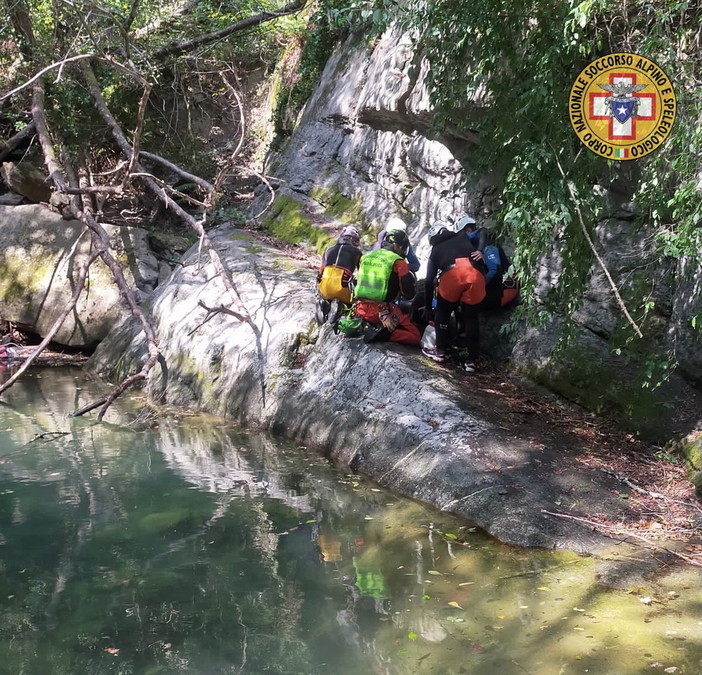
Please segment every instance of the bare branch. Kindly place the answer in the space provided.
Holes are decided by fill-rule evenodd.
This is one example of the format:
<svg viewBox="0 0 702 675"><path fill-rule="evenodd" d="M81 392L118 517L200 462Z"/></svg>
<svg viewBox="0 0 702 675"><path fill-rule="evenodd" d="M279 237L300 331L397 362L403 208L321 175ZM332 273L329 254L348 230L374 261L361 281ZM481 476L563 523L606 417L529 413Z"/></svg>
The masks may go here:
<svg viewBox="0 0 702 675"><path fill-rule="evenodd" d="M567 178L557 154L554 149L553 152L557 166L565 184L577 214L579 223L582 231L588 244L605 275L611 287L617 302L627 320L633 328L639 338L643 338L643 334L639 327L630 314L614 280L611 275L602 258L596 249L593 241L587 229L579 202L573 188L572 184Z"/></svg>
<svg viewBox="0 0 702 675"><path fill-rule="evenodd" d="M139 155L139 148L144 125L146 108L152 88L150 84L146 83L141 98L137 116L137 124L133 136L132 144L133 148L132 155L129 167L123 181L123 186L125 186L131 173L135 170Z"/></svg>
<svg viewBox="0 0 702 675"><path fill-rule="evenodd" d="M148 178L157 183L164 191L174 195L176 195L192 204L202 208L206 207L204 203L181 191L171 187L167 183L148 172L141 171L132 173L130 177Z"/></svg>
<svg viewBox="0 0 702 675"><path fill-rule="evenodd" d="M91 231L94 245L99 252L99 257L110 270L123 298L128 305L132 315L139 321L146 337L149 354L139 373L128 377L118 385L97 405L88 406L89 411L102 405L97 421L101 421L108 408L121 393L138 381L145 380L152 367L159 361L163 361L155 331L153 327L139 306L134 293L129 286L124 275L122 268L109 251L109 238L103 227L95 219L92 214L92 206L84 193L83 198L84 210L80 210L74 203L71 209L75 218L86 224ZM71 165L67 163L67 171L73 184L77 183ZM84 414L88 409L84 409L80 414ZM78 416L77 412L72 416Z"/></svg>
<svg viewBox="0 0 702 675"><path fill-rule="evenodd" d="M125 192L121 185L91 185L89 186L79 188L67 187L63 189L64 194L79 195L91 193L103 193L121 195Z"/></svg>
<svg viewBox="0 0 702 675"><path fill-rule="evenodd" d="M34 84L33 91L32 112L38 135L40 139L45 160L45 163L49 172L49 177L59 191L63 191L66 186L65 179L62 174L50 137L43 112L44 106L44 93L43 78L39 78Z"/></svg>
<svg viewBox="0 0 702 675"><path fill-rule="evenodd" d="M33 76L14 89L0 97L0 103L10 98L34 83L44 75L54 69L61 68L67 64L75 62L84 62L88 60L93 60L109 64L135 79L143 85L146 85L146 80L137 72L127 67L110 57L100 56L93 54L80 54L60 60L49 65L42 69Z"/></svg>
<svg viewBox="0 0 702 675"><path fill-rule="evenodd" d="M209 192L213 190L212 184L198 176L197 176L186 171L160 156L150 152L140 150L139 155L142 157L158 163L177 173L183 178L198 185Z"/></svg>
<svg viewBox="0 0 702 675"><path fill-rule="evenodd" d="M36 127L34 121L32 120L22 129L6 141L0 141L2 148L0 151L0 163L29 136L33 135L36 131Z"/></svg>
<svg viewBox="0 0 702 675"><path fill-rule="evenodd" d="M121 28L124 35L127 35L132 25L136 18L137 14L141 1L142 0L132 0L129 14L125 20Z"/></svg>
<svg viewBox="0 0 702 675"><path fill-rule="evenodd" d="M261 217L272 204L275 198L275 190L265 176L248 167L238 167L243 168L256 176L265 184L268 189L270 193L270 199L267 205L258 213L252 218L257 219Z"/></svg>
<svg viewBox="0 0 702 675"><path fill-rule="evenodd" d="M158 347L158 341L154 330L139 306L133 291L129 287L121 267L110 253L109 238L103 227L92 217L92 206L87 195L88 191L87 178L81 186L68 159L64 156L64 167L70 183L72 192L79 192L82 196L84 209L80 208L77 199L73 196L69 207L73 217L84 223L90 230L93 249L80 270L75 286L73 295L39 346L16 373L4 384L0 387L0 393L16 382L54 337L69 314L73 311L83 291L90 266L99 258L110 270L123 298L129 307L133 316L139 321L147 339L149 356L139 373L128 378L113 390L102 404L102 409L98 417L99 422L111 403L129 386L138 380L145 379L151 369L162 356ZM51 177L56 187L65 190L64 179L54 153L54 149L49 136L44 113L43 79L39 78L35 83L32 110L37 132Z"/></svg>
<svg viewBox="0 0 702 675"><path fill-rule="evenodd" d="M229 271L224 264L218 252L212 243L203 226L205 217L201 220L197 220L172 199L153 177L143 177L141 179L145 187L172 212L180 218L200 236L200 240L207 250L211 261L218 275L237 306L237 311L242 315L254 334L259 365L264 362L261 332L248 311ZM96 108L109 128L115 140L127 159L131 160L133 150L120 127L106 105L96 78L88 63L82 62L81 66L86 83L90 92L94 99ZM265 383L260 372L259 379L263 401L265 406ZM143 172L143 168L137 163L136 167Z"/></svg>
<svg viewBox="0 0 702 675"><path fill-rule="evenodd" d="M208 307L201 299L198 303L199 306L206 310L207 313L204 319L194 328L187 334L189 336L195 333L203 325L216 315L222 313L232 316L245 323L247 321L246 317L222 305L215 307Z"/></svg>
<svg viewBox="0 0 702 675"><path fill-rule="evenodd" d="M236 33L259 25L268 21L300 11L306 5L306 0L294 0L277 12L263 12L239 21L221 30L206 34L193 39L167 45L154 53L154 58L160 60L170 56L175 56L192 51L196 48L216 42Z"/></svg>
<svg viewBox="0 0 702 675"><path fill-rule="evenodd" d="M51 64L42 69L32 77L24 82L19 86L4 95L0 97L0 102L5 101L34 83L36 81L52 70L57 68L64 64L76 61L95 58L95 56L91 54L84 54L68 58Z"/></svg>
<svg viewBox="0 0 702 675"><path fill-rule="evenodd" d="M79 271L75 284L73 295L47 333L42 341L12 377L0 386L0 393L4 392L16 382L32 364L53 339L67 317L74 309L84 288L89 268L102 252L96 247ZM53 179L60 178L61 183L65 182L63 177L54 165L58 166L54 154L53 146L49 137L44 113L43 100L43 80L39 79L36 85L33 99L32 112L40 143L48 166L51 162L50 171Z"/></svg>

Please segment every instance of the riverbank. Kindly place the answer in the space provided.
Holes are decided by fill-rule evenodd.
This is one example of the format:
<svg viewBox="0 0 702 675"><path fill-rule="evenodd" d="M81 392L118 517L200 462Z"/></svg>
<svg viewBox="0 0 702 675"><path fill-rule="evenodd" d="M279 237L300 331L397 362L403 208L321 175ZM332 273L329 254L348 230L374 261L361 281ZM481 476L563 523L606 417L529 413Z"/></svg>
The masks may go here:
<svg viewBox="0 0 702 675"><path fill-rule="evenodd" d="M232 274L243 305L256 328L222 312L205 321L205 307L218 307L226 294L211 264L194 248L186 253L181 264L151 298L147 306L160 338L167 369L151 371L146 388L154 400L214 413L250 428L262 429L316 450L393 490L457 514L506 543L521 546L570 550L603 557L603 575L631 577L633 559L642 573L676 562L700 563L698 531L702 514L680 466L668 460L662 450L605 428L602 422L570 405L489 368L475 376L456 372L424 359L418 350L384 344L367 346L361 339L345 339L314 323L314 271L303 261L295 260L251 234L225 226L212 235L219 252ZM102 342L89 362L89 369L115 382L140 368L147 350L138 326L128 320Z"/></svg>

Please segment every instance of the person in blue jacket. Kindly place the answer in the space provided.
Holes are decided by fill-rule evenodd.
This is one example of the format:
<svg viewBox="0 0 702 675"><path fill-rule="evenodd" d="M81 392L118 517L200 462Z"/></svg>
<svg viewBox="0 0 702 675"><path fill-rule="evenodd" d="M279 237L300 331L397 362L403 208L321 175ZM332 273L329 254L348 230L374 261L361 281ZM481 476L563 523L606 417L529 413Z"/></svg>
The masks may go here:
<svg viewBox="0 0 702 675"><path fill-rule="evenodd" d="M518 293L518 285L514 279L503 279L509 266L509 261L502 247L496 245L490 242L487 230L482 227L477 227L473 216L465 215L456 222L456 230L464 229L476 249L472 255L473 260L477 261L482 260L485 271L486 296L479 306L479 310L489 310L498 309L514 300Z"/></svg>

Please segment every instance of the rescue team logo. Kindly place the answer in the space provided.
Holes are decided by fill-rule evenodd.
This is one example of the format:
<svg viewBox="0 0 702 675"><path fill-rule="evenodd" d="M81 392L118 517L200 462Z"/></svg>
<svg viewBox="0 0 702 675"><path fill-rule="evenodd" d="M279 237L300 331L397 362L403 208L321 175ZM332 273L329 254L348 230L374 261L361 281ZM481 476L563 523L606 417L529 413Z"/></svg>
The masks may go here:
<svg viewBox="0 0 702 675"><path fill-rule="evenodd" d="M642 56L628 53L617 53L600 57L583 69L573 84L569 96L569 116L571 124L581 142L590 150L603 157L615 160L632 160L640 158L659 148L672 130L677 108L675 93L668 77L656 64Z"/></svg>

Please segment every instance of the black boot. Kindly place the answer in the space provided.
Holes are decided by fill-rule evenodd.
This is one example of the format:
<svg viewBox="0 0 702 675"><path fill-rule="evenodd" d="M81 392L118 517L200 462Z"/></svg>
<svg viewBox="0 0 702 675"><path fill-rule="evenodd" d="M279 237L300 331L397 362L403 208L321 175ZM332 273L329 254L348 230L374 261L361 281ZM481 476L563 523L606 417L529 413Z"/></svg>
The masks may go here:
<svg viewBox="0 0 702 675"><path fill-rule="evenodd" d="M322 325L326 322L330 307L329 302L322 298L317 298L316 305L316 309L315 316L318 324Z"/></svg>

